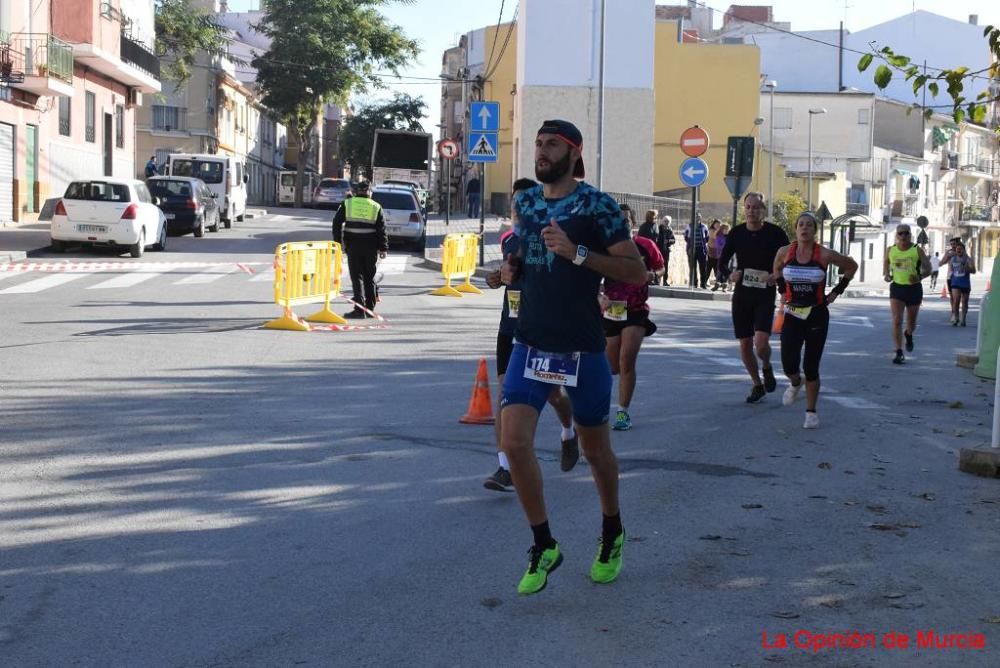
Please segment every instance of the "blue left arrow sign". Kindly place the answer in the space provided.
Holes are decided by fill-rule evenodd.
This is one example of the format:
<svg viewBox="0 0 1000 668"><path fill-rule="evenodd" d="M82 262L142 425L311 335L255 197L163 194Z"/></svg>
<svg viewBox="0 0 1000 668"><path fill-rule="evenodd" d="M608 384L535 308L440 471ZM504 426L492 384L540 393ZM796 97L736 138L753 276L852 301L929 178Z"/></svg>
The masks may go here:
<svg viewBox="0 0 1000 668"><path fill-rule="evenodd" d="M681 181L688 187L699 187L706 181L709 171L707 163L699 157L692 157L682 161L679 172Z"/></svg>

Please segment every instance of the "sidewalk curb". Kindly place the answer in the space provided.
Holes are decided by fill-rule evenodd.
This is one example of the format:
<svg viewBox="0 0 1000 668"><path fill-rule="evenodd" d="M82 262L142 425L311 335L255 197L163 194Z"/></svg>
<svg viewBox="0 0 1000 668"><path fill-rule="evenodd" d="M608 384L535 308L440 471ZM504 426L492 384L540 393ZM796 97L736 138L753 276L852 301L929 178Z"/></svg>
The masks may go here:
<svg viewBox="0 0 1000 668"><path fill-rule="evenodd" d="M26 260L27 257L27 253L23 251L0 251L0 264L7 264Z"/></svg>
<svg viewBox="0 0 1000 668"><path fill-rule="evenodd" d="M979 358L975 351L959 351L956 356L956 366L968 369L974 369L977 364L978 364Z"/></svg>

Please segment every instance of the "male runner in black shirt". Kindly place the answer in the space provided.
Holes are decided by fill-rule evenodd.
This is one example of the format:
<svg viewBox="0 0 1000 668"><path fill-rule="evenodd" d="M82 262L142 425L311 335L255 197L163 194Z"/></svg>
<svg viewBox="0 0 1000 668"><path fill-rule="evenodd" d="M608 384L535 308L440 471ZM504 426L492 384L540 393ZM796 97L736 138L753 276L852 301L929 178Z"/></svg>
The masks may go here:
<svg viewBox="0 0 1000 668"><path fill-rule="evenodd" d="M732 304L732 317L735 335L739 341L742 361L753 382L753 389L745 401L756 404L768 393L776 390L776 381L771 363L771 349L769 342L775 308L776 288L776 276L772 273L775 257L779 249L789 244L787 234L778 226L762 220L766 209L763 193L749 192L744 198L745 225L736 226L729 234L719 261L722 267L727 267L734 255L737 261L737 269L729 276L735 286ZM763 384L757 360L759 356L763 374Z"/></svg>

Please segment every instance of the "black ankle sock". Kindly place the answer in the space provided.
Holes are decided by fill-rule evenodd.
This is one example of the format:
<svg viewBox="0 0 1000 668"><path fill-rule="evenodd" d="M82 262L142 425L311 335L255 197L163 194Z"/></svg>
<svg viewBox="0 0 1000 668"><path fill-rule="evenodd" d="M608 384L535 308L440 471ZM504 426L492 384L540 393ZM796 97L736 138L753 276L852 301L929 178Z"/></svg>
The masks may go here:
<svg viewBox="0 0 1000 668"><path fill-rule="evenodd" d="M612 540L622 533L623 529L620 514L620 512L612 516L603 515L602 533L602 537L607 540Z"/></svg>
<svg viewBox="0 0 1000 668"><path fill-rule="evenodd" d="M815 410L807 409L806 410L807 413L811 413L815 414L816 412Z"/></svg>
<svg viewBox="0 0 1000 668"><path fill-rule="evenodd" d="M538 525L532 525L531 527L534 537L534 541L535 545L544 549L552 548L556 543L551 535L548 520Z"/></svg>

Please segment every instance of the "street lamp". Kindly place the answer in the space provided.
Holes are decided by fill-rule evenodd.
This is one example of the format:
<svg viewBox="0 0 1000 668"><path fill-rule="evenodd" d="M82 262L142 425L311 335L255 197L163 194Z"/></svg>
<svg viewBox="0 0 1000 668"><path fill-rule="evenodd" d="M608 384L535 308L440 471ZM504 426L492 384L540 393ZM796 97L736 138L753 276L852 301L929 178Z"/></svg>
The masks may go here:
<svg viewBox="0 0 1000 668"><path fill-rule="evenodd" d="M827 112L826 108L814 108L808 110L809 115L808 134L808 182L807 205L807 210L812 211L811 201L812 193L812 168L813 164L812 157L812 120L814 115L823 114Z"/></svg>
<svg viewBox="0 0 1000 668"><path fill-rule="evenodd" d="M778 83L774 80L768 80L765 85L770 94L770 109L768 121L769 126L768 163L768 185L767 208L767 220L773 223L773 166L774 144L774 92Z"/></svg>

